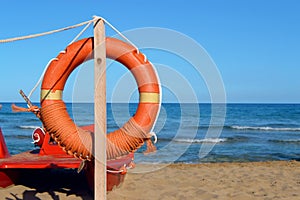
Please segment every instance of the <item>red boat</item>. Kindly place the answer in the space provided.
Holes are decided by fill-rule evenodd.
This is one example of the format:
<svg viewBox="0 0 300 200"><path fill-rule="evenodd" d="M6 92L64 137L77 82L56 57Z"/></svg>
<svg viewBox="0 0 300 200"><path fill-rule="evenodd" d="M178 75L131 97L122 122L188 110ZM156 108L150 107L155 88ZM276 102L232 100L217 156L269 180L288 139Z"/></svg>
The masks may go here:
<svg viewBox="0 0 300 200"><path fill-rule="evenodd" d="M38 142L36 139L35 144L40 145L41 148L30 151L25 152L15 155L11 156L7 148L4 137L0 128L0 187L4 188L17 183L21 173L20 169L60 169L71 169L69 168L78 169L82 161L78 158L76 158L67 154L53 141L48 133L45 134L43 139L42 137ZM107 190L110 191L114 187L119 185L124 179L126 172L126 168L132 168L133 154L131 153L124 157L116 160L112 160L107 162ZM92 191L93 188L93 165L87 165L84 169L88 182ZM33 134L33 136L41 133L42 129L36 129ZM83 128L87 129L90 127L85 127Z"/></svg>

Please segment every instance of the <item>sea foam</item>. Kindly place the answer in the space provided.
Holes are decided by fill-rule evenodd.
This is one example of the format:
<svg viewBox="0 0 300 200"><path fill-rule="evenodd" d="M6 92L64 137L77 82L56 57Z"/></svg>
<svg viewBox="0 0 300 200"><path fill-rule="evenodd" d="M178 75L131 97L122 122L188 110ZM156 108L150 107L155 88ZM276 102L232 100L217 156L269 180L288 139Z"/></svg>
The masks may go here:
<svg viewBox="0 0 300 200"><path fill-rule="evenodd" d="M23 126L18 126L18 128L23 129L35 129L40 127L38 126L25 125Z"/></svg>
<svg viewBox="0 0 300 200"><path fill-rule="evenodd" d="M227 141L227 139L225 138L212 138L198 139L182 138L178 139L174 139L172 140L176 142L187 143L218 143Z"/></svg>
<svg viewBox="0 0 300 200"><path fill-rule="evenodd" d="M300 128L286 127L282 128L278 127L260 126L262 127L257 126L259 127L251 126L230 126L230 128L240 130L253 130L270 131L300 131Z"/></svg>

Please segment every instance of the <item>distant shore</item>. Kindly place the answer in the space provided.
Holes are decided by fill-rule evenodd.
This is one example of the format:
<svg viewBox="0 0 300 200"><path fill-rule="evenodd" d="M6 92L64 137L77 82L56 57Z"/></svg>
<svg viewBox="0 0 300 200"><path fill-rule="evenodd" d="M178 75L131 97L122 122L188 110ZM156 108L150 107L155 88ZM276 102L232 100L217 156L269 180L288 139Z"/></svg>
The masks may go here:
<svg viewBox="0 0 300 200"><path fill-rule="evenodd" d="M137 165L136 169L130 171L126 176L125 182L119 187L108 193L107 200L130 199L199 199L294 199L300 199L300 162L294 161L272 161L270 162L221 163L191 164L172 164L167 166L155 165ZM62 200L67 199L93 199L93 196L87 190L82 176L77 176L69 172L65 173L59 172L44 174L40 171L43 175L34 176L27 182L4 189L0 189L0 196L6 199L58 199ZM133 173L136 171L144 171L144 173ZM35 178L44 180L34 181Z"/></svg>

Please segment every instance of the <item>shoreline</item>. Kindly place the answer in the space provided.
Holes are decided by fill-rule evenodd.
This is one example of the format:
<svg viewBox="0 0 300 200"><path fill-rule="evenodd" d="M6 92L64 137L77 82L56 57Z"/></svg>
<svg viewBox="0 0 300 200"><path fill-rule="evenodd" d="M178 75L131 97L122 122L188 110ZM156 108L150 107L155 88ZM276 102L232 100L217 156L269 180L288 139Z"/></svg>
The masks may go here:
<svg viewBox="0 0 300 200"><path fill-rule="evenodd" d="M187 164L178 163L165 166L161 165L137 164L136 168L129 171L122 185L107 194L107 200L130 199L232 199L300 199L300 162L296 161L267 161L265 162L235 162L213 163ZM84 183L84 177L79 175L74 175L72 171L62 172L44 173L43 171L36 175L28 175L31 179L26 179L23 183L0 190L0 196L9 199L83 199L88 200L94 197L87 191L87 187ZM61 178L63 181L56 181ZM142 171L144 173L134 173ZM37 181L33 180L38 177Z"/></svg>

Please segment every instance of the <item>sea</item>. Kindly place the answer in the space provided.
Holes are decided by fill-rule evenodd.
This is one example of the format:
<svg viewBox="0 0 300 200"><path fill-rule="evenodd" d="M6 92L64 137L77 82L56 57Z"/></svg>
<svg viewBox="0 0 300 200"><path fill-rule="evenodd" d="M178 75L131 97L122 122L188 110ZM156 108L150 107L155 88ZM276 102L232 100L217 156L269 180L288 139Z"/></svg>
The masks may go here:
<svg viewBox="0 0 300 200"><path fill-rule="evenodd" d="M144 154L146 147L144 146L135 153L135 162L140 163L196 163L219 162L240 162L263 161L288 160L300 160L300 104L195 104L163 103L153 131L157 137L157 141L155 145L157 149L156 153ZM2 103L2 108L0 111L0 126L4 135L10 154L17 154L21 152L38 148L33 146L32 139L32 133L35 128L43 126L40 120L32 113L26 113L12 112L11 107L11 103ZM121 126L134 114L137 107L136 103L125 104L121 103L107 103L107 126L108 132L118 129ZM66 103L69 114L78 126L92 124L94 120L93 113L93 104L89 103ZM16 103L16 105L26 107L24 103Z"/></svg>

